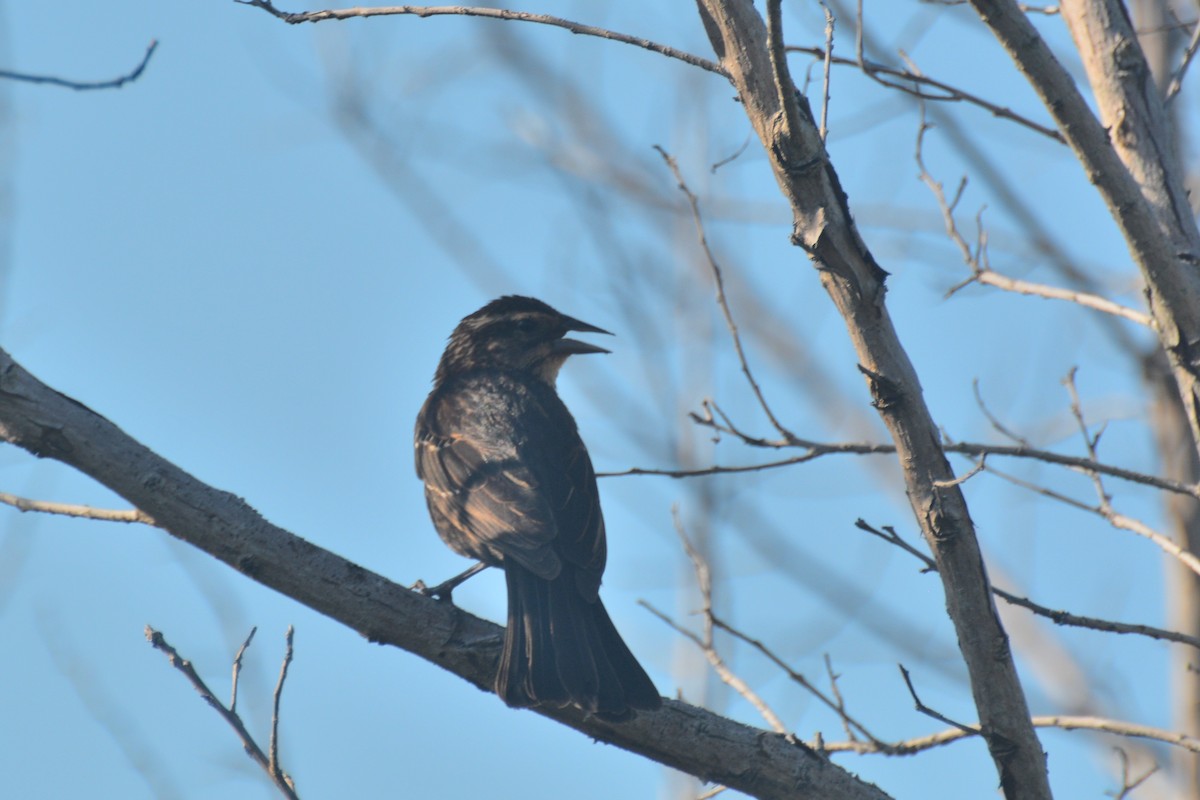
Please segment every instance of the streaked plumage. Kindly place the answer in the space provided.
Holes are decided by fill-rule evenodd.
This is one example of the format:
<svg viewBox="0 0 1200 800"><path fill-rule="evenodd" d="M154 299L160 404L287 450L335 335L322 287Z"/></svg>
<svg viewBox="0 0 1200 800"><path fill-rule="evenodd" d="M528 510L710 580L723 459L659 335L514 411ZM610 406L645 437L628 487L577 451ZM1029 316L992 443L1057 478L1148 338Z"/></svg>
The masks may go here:
<svg viewBox="0 0 1200 800"><path fill-rule="evenodd" d="M437 370L435 384L418 417L415 438L416 470L425 483L428 508L440 536L457 553L505 569L509 609L504 648L495 685L496 693L510 706L574 705L611 720L628 719L635 709L656 709L661 703L658 693L615 629L598 595L606 558L605 531L592 463L571 415L557 395L553 383L562 364L570 355L608 351L564 336L569 331L607 332L569 317L532 298L506 296L465 317L452 334Z"/></svg>

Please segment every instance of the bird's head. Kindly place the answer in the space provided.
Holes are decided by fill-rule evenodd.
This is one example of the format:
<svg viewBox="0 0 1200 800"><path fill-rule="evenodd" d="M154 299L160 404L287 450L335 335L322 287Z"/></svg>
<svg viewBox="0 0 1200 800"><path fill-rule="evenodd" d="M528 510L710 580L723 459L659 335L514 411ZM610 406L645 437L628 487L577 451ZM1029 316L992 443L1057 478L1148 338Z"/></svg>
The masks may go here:
<svg viewBox="0 0 1200 800"><path fill-rule="evenodd" d="M514 295L501 297L464 318L455 329L443 354L435 379L439 383L448 375L470 369L491 368L528 372L539 377L553 386L560 368L570 355L592 353L609 353L607 349L585 342L563 337L571 331L611 334L607 331L563 314L543 302L532 298Z"/></svg>

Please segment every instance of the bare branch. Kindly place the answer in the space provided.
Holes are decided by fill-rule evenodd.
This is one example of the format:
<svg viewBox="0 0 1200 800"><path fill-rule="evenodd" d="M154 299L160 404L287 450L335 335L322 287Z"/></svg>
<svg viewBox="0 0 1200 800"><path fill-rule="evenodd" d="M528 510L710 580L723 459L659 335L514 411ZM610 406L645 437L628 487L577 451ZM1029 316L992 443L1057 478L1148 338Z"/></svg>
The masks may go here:
<svg viewBox="0 0 1200 800"><path fill-rule="evenodd" d="M701 650L719 678L750 703L777 733L790 735L788 729L762 698L728 667L724 660L711 644L703 637L677 623L669 616L647 601L639 599L639 604L671 628L691 641Z"/></svg>
<svg viewBox="0 0 1200 800"><path fill-rule="evenodd" d="M163 652L173 666L183 674L206 702L232 727L242 743L247 754L267 773L283 795L291 800L299 800L292 781L276 768L274 760L269 760L247 729L239 715L230 708L226 708L216 697L201 678L190 661L183 658L165 639L161 633L146 625L145 630L146 638L154 648Z"/></svg>
<svg viewBox="0 0 1200 800"><path fill-rule="evenodd" d="M835 22L833 14L823 0L818 0L824 13L825 19L825 39L823 65L822 99L819 132L820 137L823 142L827 140L828 132L827 120L830 96L830 81L833 51L833 41Z"/></svg>
<svg viewBox="0 0 1200 800"><path fill-rule="evenodd" d="M1154 320L1149 314L1127 307L1101 296L1076 290L1057 287L1004 276L989 268L977 270L972 279L975 282L1019 294L1072 302L1081 306L1117 316L1147 327L1154 327Z"/></svg>
<svg viewBox="0 0 1200 800"><path fill-rule="evenodd" d="M972 382L972 391L978 407L980 411L998 433L1014 441L1023 448L1032 448L1030 442L1024 437L1014 432L993 414L983 399L979 379L975 378Z"/></svg>
<svg viewBox="0 0 1200 800"><path fill-rule="evenodd" d="M244 655L251 643L258 628L254 626L243 643L239 648L235 656L232 667L231 694L229 709L231 713L236 713L237 700L240 675Z"/></svg>
<svg viewBox="0 0 1200 800"><path fill-rule="evenodd" d="M897 69L877 62L869 61L862 57L860 36L858 40L858 57L854 59L834 56L829 47L788 46L786 51L811 55L833 65L856 67L865 75L885 87L906 93L915 97L936 102L962 102L982 108L998 118L1008 120L1061 143L1065 143L1064 137L1055 129L1036 122L1013 111L959 88L916 71ZM887 80L883 76L889 76L913 84L907 85ZM934 89L937 93L924 91L918 87Z"/></svg>
<svg viewBox="0 0 1200 800"><path fill-rule="evenodd" d="M641 475L667 477L681 479L719 474L753 472L801 464L830 455L871 455L896 453L895 445L886 443L816 442L798 438L792 443L782 440L769 440L743 434L736 427L710 417L692 414L692 419L697 423L737 437L748 445L769 449L798 448L806 450L804 454L784 459L747 465L722 465L693 469L678 469L633 467L620 471L599 472L597 477L619 477ZM1083 473L1094 472L1173 493L1200 498L1200 486L1142 473L1082 457L1066 455L1025 445L1005 445L969 442L946 442L943 446L944 452L975 456L1000 456L1035 460L1058 465Z"/></svg>
<svg viewBox="0 0 1200 800"><path fill-rule="evenodd" d="M1126 800L1130 793L1158 771L1160 767L1156 764L1152 764L1150 768L1139 777L1131 778L1129 758L1124 749L1114 747L1121 761L1122 785L1119 791L1110 795L1116 800Z"/></svg>
<svg viewBox="0 0 1200 800"><path fill-rule="evenodd" d="M1182 83L1191 64L1200 46L1200 20L1193 25L1191 37L1186 47L1179 66L1172 75L1164 94L1164 103L1170 103L1182 88Z"/></svg>
<svg viewBox="0 0 1200 800"><path fill-rule="evenodd" d="M980 735L981 731L978 727L970 727L957 722L923 703L918 694L912 681L910 673L902 664L897 664L908 690L918 712L951 726L966 736Z"/></svg>
<svg viewBox="0 0 1200 800"><path fill-rule="evenodd" d="M1031 722L1035 727L1065 730L1087 730L1134 738L1141 738L1159 741L1193 752L1200 752L1200 739L1180 733L1131 722L1088 716L1047 715L1031 717ZM888 749L879 749L869 742L858 741L826 743L824 749L828 752L853 752L862 754L907 755L978 735L978 729L973 726L964 725L930 735L904 740L890 744ZM925 706L922 713L931 711Z"/></svg>
<svg viewBox="0 0 1200 800"><path fill-rule="evenodd" d="M282 770L278 755L278 728L280 716L280 705L282 692L289 668L294 656L293 642L294 636L294 627L289 625L285 634L286 650L273 696L273 706L269 747L269 765L268 770L274 782L278 785L286 785L294 791L294 780Z"/></svg>
<svg viewBox="0 0 1200 800"><path fill-rule="evenodd" d="M986 234L982 225L981 216L977 216L979 231L976 247L972 249L958 228L954 212L965 186L965 178L960 182L953 200L948 200L942 184L929 173L923 159L924 135L932 127L925 122L925 110L923 100L920 104L921 119L916 140L915 159L919 168L919 178L928 187L935 198L943 217L946 234L959 250L963 261L971 270L971 276L954 286L946 294L947 298L972 283L983 284L1020 294L1070 301L1084 307L1121 317L1148 327L1154 327L1153 319L1150 315L1121 305L1104 297L1076 290L1064 289L1005 276L992 270L986 260Z"/></svg>
<svg viewBox="0 0 1200 800"><path fill-rule="evenodd" d="M30 83L54 85L79 91L121 88L127 83L137 80L143 73L158 45L158 40L151 40L139 64L130 72L111 80L88 82L76 81L50 76L34 75L5 70L0 70L0 79L7 79Z"/></svg>
<svg viewBox="0 0 1200 800"><path fill-rule="evenodd" d="M56 459L89 475L152 516L162 528L252 578L363 634L369 640L404 648L488 691L493 681L502 638L501 627L407 589L269 523L239 497L207 485L145 448L99 414L36 380L0 348L0 439L43 457ZM885 800L887 795L784 736L728 720L710 711L667 699L660 711L620 724L607 724L573 708L538 708L535 713L680 770L720 782L759 798L792 798L804 793L834 800Z"/></svg>
<svg viewBox="0 0 1200 800"><path fill-rule="evenodd" d="M678 507L673 507L672 514L675 529L693 566L703 603L702 609L704 632L701 636L680 626L666 615L645 601L639 603L649 611L699 647L720 679L750 703L776 732L787 734L789 729L762 698L731 669L717 651L713 633L715 616L713 612L711 575L707 561L691 542L679 516Z"/></svg>
<svg viewBox="0 0 1200 800"><path fill-rule="evenodd" d="M1089 505L1054 490L1034 484L1012 475L989 467L987 471L1003 480L1082 511L1092 513L1104 519L1115 528L1129 531L1149 540L1166 553L1180 561L1187 568L1200 576L1200 557L1180 545L1169 536L1155 530L1139 520L1116 511L1111 504L1111 498L1104 492L1102 484L1096 484L1100 499L1096 505Z"/></svg>
<svg viewBox="0 0 1200 800"><path fill-rule="evenodd" d="M763 393L750 368L743 348L739 331L729 306L725 292L722 270L709 244L700 211L698 198L689 188L674 158L658 145L654 147L660 154L676 179L680 190L688 200L699 240L712 273L716 290L716 298L725 320L743 373L761 407L771 423L780 434L790 441L796 441L795 436L780 423L767 402Z"/></svg>
<svg viewBox="0 0 1200 800"><path fill-rule="evenodd" d="M37 512L81 518L128 523L139 523L153 526L157 524L150 516L137 509L122 510L97 508L83 505L34 500L0 491L0 503L9 505L23 512Z"/></svg>
<svg viewBox="0 0 1200 800"><path fill-rule="evenodd" d="M993 586L991 590L993 594L1011 604L1024 608L1057 624L1122 634L1131 634L1188 645L1200 649L1200 638L1168 630L1142 625L1114 622L1052 609ZM891 526L883 526L882 530L875 528L860 518L855 523L856 527L902 549L923 563L925 572L937 572L937 566L933 559L900 537Z"/></svg>
<svg viewBox="0 0 1200 800"><path fill-rule="evenodd" d="M986 457L984 457L970 470L962 475L949 480L938 481L934 485L940 488L947 488L960 485L981 472L986 468Z"/></svg>
<svg viewBox="0 0 1200 800"><path fill-rule="evenodd" d="M849 735L853 736L851 729L855 730L881 751L887 750L892 746L878 738L866 728L864 724L848 714L836 689L836 681L831 674L831 681L834 685L834 694L832 698L823 692L803 675L795 670L761 640L752 637L715 616L713 620L714 625L749 645L760 653L784 672L790 680L798 684L839 716ZM815 749L824 749L815 745ZM827 668L831 669L827 660Z"/></svg>
<svg viewBox="0 0 1200 800"><path fill-rule="evenodd" d="M1193 360L1190 343L1200 340L1200 276L1195 267L1200 261L1200 232L1193 214L1180 212L1190 208L1167 114L1123 4L1115 0L1064 0L1063 13L1093 87L1099 119L1051 48L1013 0L969 0L983 22L987 24L1037 92L1105 202L1146 282L1150 311L1184 403L1194 443L1200 444L1200 367Z"/></svg>
<svg viewBox="0 0 1200 800"><path fill-rule="evenodd" d="M1053 715L1033 717L1033 722L1036 727L1055 728L1066 730L1085 730L1096 731L1134 738L1143 738L1162 742L1200 754L1200 739L1179 733L1131 722L1088 716Z"/></svg>
<svg viewBox="0 0 1200 800"><path fill-rule="evenodd" d="M313 23L331 20L408 15L424 18L438 16L470 16L509 21L520 21L562 28L574 34L591 36L627 44L674 59L728 78L726 71L716 63L675 48L648 40L598 27L575 22L550 15L516 11L498 8L461 6L414 6L410 5L375 7L363 7L303 12L286 12L279 9L269 0L233 0L237 3L261 9L289 24Z"/></svg>

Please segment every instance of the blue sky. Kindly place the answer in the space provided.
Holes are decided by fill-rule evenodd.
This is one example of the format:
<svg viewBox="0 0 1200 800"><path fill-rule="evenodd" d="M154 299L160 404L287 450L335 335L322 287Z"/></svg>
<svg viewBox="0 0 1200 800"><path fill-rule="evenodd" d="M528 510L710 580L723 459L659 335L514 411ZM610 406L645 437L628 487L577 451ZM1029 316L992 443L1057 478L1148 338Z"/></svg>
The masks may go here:
<svg viewBox="0 0 1200 800"><path fill-rule="evenodd" d="M767 460L689 424L685 415L711 396L754 433L770 433L738 370L674 182L651 145L670 149L701 199L754 360L776 411L797 434L814 439L883 439L842 325L803 254L788 245L788 216L756 144L716 173L709 166L738 150L750 130L722 79L618 44L527 26L456 18L375 20L292 27L233 2L5 4L0 67L90 81L130 70L153 38L161 43L142 79L115 92L0 83L9 118L2 133L10 203L0 342L23 366L201 479L242 496L273 522L402 583L440 580L466 566L432 532L411 462L411 426L454 323L499 293L528 293L617 334L610 357L572 361L559 384L601 471ZM378 647L152 529L0 511L0 773L12 797L265 797L274 794L221 722L141 635L152 624L224 695L233 652L255 625L240 696L250 724L264 739L286 626L296 626L296 655L283 700L282 756L304 797L407 795L538 797L674 796L679 779L660 767L516 710L401 651ZM817 681L830 654L851 707L880 736L905 739L940 727L913 711L895 665L905 661L927 703L964 722L975 718L938 583L901 555L852 528L858 516L918 538L892 461L841 456L786 470L695 482L613 477L602 482L611 553L603 592L614 619L659 686L759 726L754 710L713 683L690 647L637 604L642 598L687 623L700 602L670 521L672 504L716 558L720 609ZM1132 469L1155 469L1136 378L1088 311L973 287L946 301L943 292L966 275L912 159L917 118L911 102L848 71L834 72L830 149L866 238L890 277L889 305L937 420L954 439L997 439L972 397L976 377L992 411L1045 446L1080 453L1060 379L1075 364L1088 413L1109 423L1104 452ZM1152 545L983 475L965 486L993 571L1048 605L1128 621L1163 624L1161 558ZM1029 205L1120 301L1140 303L1124 244L1063 147L972 108L949 109L1023 191ZM889 58L901 46L927 71L1046 121L1031 93L968 11L868 3ZM1034 625L1088 668L1097 695L1117 714L1167 727L1166 646ZM837 761L898 797L986 796L996 783L983 744L970 741L909 760L840 756ZM579 2L528 7L710 54L693 9ZM0 490L33 497L122 508L122 500L69 469L0 448ZM1055 279L1017 220L977 181L963 194L963 229L985 204L995 268L1048 283ZM840 722L753 653L730 649L731 662L800 735L841 739ZM1112 786L1108 748L1079 733L1044 736L1060 796L1095 796ZM950 188L968 170L945 122L927 136L926 162ZM503 620L503 581L485 573L454 595L471 612ZM820 8L797 2L785 18L789 42L813 46L823 39ZM1034 660L1020 659L1035 714L1060 710L1062 699L1033 679ZM1116 483L1121 510L1157 522L1155 496ZM1087 481L1045 468L1014 468L1089 500ZM1061 20L1038 22L1061 45ZM797 351L770 348L773 336L800 343ZM347 108L361 109L370 126L347 122Z"/></svg>

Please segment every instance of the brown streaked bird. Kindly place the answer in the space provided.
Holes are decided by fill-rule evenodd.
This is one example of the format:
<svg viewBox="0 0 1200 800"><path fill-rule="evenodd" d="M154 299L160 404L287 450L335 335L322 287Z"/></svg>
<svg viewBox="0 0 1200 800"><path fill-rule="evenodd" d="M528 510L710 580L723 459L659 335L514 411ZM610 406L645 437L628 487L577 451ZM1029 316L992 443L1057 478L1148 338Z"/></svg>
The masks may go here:
<svg viewBox="0 0 1200 800"><path fill-rule="evenodd" d="M606 559L605 531L593 467L574 420L554 389L557 373L570 355L610 352L601 347L564 337L570 331L608 333L529 297L504 296L464 318L451 335L436 372L433 388L417 418L414 447L417 473L424 482L429 513L441 538L457 553L504 569L508 596L507 627L494 691L513 707L575 705L604 719L620 721L662 705L658 692L611 622L598 594Z"/></svg>

